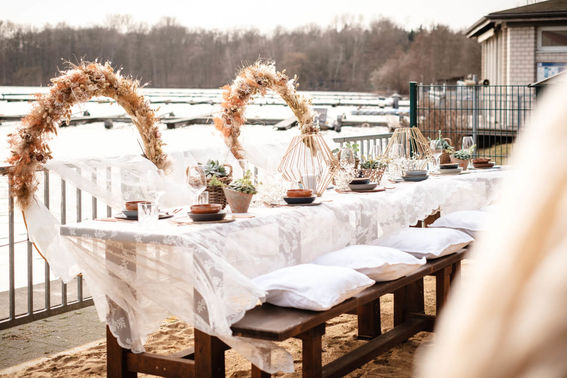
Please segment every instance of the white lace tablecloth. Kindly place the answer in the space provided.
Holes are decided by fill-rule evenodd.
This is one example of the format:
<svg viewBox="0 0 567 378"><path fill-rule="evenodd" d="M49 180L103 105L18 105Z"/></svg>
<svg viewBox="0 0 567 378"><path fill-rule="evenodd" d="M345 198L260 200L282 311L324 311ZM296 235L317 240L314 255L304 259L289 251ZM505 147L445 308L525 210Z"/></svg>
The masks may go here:
<svg viewBox="0 0 567 378"><path fill-rule="evenodd" d="M491 170L453 176L437 176L418 183L401 183L384 192L343 194L329 191L320 198L322 205L304 207L253 208L250 212L254 218L240 218L231 223L180 226L164 219L154 229L144 229L135 222L88 221L61 227L61 235L76 251L74 258L85 276L101 318L106 320L121 346L140 352L148 334L158 329L161 320L170 313L210 334L217 335L262 369L269 372L280 370L288 371L293 368L292 356L270 343L231 337L230 326L263 299L264 292L249 279L285 266L308 262L325 253L353 244L362 244L415 223L437 209L444 211L481 208L490 204L496 185L507 171Z"/></svg>

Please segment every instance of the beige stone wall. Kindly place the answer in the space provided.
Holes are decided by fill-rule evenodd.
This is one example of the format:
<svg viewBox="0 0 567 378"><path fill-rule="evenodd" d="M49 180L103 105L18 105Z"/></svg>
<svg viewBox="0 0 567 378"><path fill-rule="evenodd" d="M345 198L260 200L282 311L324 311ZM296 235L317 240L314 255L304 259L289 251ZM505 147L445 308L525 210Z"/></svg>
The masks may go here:
<svg viewBox="0 0 567 378"><path fill-rule="evenodd" d="M507 44L507 65L506 84L513 85L511 84L524 85L536 82L536 27L511 27L507 29L508 33Z"/></svg>

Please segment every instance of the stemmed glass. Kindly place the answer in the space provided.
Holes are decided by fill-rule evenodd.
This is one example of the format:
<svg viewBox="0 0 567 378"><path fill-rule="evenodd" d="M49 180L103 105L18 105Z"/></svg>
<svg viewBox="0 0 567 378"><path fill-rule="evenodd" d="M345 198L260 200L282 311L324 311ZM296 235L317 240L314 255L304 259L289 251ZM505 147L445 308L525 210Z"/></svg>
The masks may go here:
<svg viewBox="0 0 567 378"><path fill-rule="evenodd" d="M388 167L388 172L391 180L396 181L400 181L402 177L403 173L403 164L406 157L404 144L397 143L392 145L390 153L390 158L392 159L392 163Z"/></svg>
<svg viewBox="0 0 567 378"><path fill-rule="evenodd" d="M187 182L192 189L196 200L195 203L202 203L200 202L208 203L208 195L206 202L204 198L201 201L201 194L205 190L207 185L207 181L205 173L202 167L198 166L191 166L187 168Z"/></svg>
<svg viewBox="0 0 567 378"><path fill-rule="evenodd" d="M472 153L472 149L475 144L472 136L464 136L462 140L462 149L469 150L471 150L471 154ZM470 161L469 164L471 164L472 165Z"/></svg>
<svg viewBox="0 0 567 378"><path fill-rule="evenodd" d="M430 148L433 155L435 159L435 166L433 170L432 171L437 169L439 166L439 159L441 155L443 152L443 144L441 139L435 139L430 141Z"/></svg>

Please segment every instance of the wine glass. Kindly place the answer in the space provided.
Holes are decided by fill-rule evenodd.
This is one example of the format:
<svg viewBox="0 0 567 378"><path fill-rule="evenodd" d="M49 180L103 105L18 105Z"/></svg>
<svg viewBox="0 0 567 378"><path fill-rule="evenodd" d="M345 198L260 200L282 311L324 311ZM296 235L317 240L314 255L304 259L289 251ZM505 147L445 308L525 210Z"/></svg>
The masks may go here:
<svg viewBox="0 0 567 378"><path fill-rule="evenodd" d="M191 166L186 169L187 178L187 182L194 193L195 199L194 203L199 203L199 198L202 192L206 189L207 185L207 181L205 173L201 166Z"/></svg>
<svg viewBox="0 0 567 378"><path fill-rule="evenodd" d="M433 155L435 159L435 169L440 166L439 165L439 159L441 155L443 152L443 144L441 139L433 139L435 140L430 140L430 148Z"/></svg>
<svg viewBox="0 0 567 378"><path fill-rule="evenodd" d="M390 178L394 181L400 181L402 177L403 173L403 164L406 157L405 148L403 144L397 143L392 145L391 150L389 155L393 162L389 166L389 174Z"/></svg>
<svg viewBox="0 0 567 378"><path fill-rule="evenodd" d="M470 150L472 156L473 149L475 145L474 141L472 136L464 136L462 140L462 149L466 150ZM471 163L470 161L469 164Z"/></svg>

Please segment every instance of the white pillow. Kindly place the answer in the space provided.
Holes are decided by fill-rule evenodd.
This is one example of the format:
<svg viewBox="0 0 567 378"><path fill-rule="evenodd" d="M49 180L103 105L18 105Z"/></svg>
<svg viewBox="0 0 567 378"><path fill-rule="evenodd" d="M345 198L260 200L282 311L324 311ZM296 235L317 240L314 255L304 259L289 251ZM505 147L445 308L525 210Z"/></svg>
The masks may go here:
<svg viewBox="0 0 567 378"><path fill-rule="evenodd" d="M253 279L256 284L267 291L266 301L275 305L315 311L322 311L327 310L362 291L375 283L365 275L349 268L332 266L326 266L311 264L303 264L280 269Z"/></svg>
<svg viewBox="0 0 567 378"><path fill-rule="evenodd" d="M472 236L477 232L483 230L486 226L490 214L486 211L474 210L468 210L464 211L456 211L440 217L429 226L436 228L442 227L443 228L451 228L460 230Z"/></svg>
<svg viewBox="0 0 567 378"><path fill-rule="evenodd" d="M436 258L441 257L456 252L467 245L474 240L471 236L461 231L447 228L416 228L410 227L396 234L378 239L371 244L399 249L409 253L417 257Z"/></svg>
<svg viewBox="0 0 567 378"><path fill-rule="evenodd" d="M394 280L407 275L413 272L426 262L425 258L419 259L411 255L400 250L386 247L367 245L352 245L336 251L328 253L319 257L312 262L315 264L348 267L366 275L377 282Z"/></svg>

